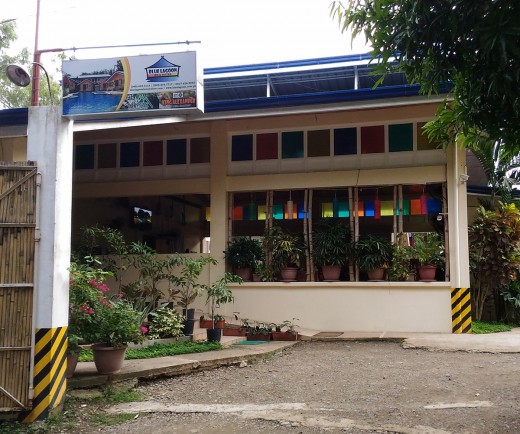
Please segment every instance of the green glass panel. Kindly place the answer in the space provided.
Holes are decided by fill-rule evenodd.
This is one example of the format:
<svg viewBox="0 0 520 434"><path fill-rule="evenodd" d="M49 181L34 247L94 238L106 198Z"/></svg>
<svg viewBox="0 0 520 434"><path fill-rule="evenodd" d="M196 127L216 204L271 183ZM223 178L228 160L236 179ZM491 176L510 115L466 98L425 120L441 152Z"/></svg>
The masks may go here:
<svg viewBox="0 0 520 434"><path fill-rule="evenodd" d="M282 159L295 158L304 158L304 136L303 131L294 131L292 132L282 132Z"/></svg>
<svg viewBox="0 0 520 434"><path fill-rule="evenodd" d="M408 123L406 124L401 124L389 125L389 151L392 152L413 151L413 123Z"/></svg>

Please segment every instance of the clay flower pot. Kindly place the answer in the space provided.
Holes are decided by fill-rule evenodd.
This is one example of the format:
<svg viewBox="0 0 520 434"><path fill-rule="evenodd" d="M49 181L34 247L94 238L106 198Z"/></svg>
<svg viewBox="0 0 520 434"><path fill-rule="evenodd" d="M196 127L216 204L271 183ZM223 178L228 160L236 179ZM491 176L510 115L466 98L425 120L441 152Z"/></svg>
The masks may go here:
<svg viewBox="0 0 520 434"><path fill-rule="evenodd" d="M124 362L125 354L127 348L126 346L119 348L112 347L105 344L93 344L91 347L96 368L99 374L108 375L118 373L122 368Z"/></svg>

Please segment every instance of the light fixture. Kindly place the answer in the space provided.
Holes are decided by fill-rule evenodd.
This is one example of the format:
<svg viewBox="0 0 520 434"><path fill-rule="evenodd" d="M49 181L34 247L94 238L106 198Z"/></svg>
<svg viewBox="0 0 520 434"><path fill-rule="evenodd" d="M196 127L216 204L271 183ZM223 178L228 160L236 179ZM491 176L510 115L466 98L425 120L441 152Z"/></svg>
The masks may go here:
<svg viewBox="0 0 520 434"><path fill-rule="evenodd" d="M469 175L465 174L460 174L459 177L459 181L462 183L464 183L468 181L470 177Z"/></svg>
<svg viewBox="0 0 520 434"><path fill-rule="evenodd" d="M28 86L31 82L31 78L27 71L21 66L15 64L11 64L6 67L6 74L10 81L17 86L22 87ZM46 78L48 86L51 104L53 106L53 97L49 76L45 68L40 63L36 62L31 62L31 64L36 65L44 71Z"/></svg>
<svg viewBox="0 0 520 434"><path fill-rule="evenodd" d="M293 203L291 195L291 190L289 193L289 200L288 200L286 205L287 209L287 218L288 220L292 220L293 218Z"/></svg>
<svg viewBox="0 0 520 434"><path fill-rule="evenodd" d="M446 216L449 214L447 213L438 213L438 216L437 214L436 220L440 222L441 221L443 220L444 216Z"/></svg>

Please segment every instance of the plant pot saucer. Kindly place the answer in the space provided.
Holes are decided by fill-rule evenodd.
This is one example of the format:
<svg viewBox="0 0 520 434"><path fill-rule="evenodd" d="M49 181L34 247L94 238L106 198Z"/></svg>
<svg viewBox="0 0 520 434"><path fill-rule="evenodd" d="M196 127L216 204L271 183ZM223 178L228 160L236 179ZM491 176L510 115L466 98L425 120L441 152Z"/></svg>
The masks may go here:
<svg viewBox="0 0 520 434"><path fill-rule="evenodd" d="M337 279L325 279L321 281L325 282L338 282L341 280Z"/></svg>
<svg viewBox="0 0 520 434"><path fill-rule="evenodd" d="M280 280L280 282L295 282L298 280L296 279L283 279L285 280Z"/></svg>
<svg viewBox="0 0 520 434"><path fill-rule="evenodd" d="M434 279L421 279L417 281L421 282L435 282L438 280Z"/></svg>
<svg viewBox="0 0 520 434"><path fill-rule="evenodd" d="M386 280L382 279L376 279L372 280L366 280L369 282L383 282Z"/></svg>

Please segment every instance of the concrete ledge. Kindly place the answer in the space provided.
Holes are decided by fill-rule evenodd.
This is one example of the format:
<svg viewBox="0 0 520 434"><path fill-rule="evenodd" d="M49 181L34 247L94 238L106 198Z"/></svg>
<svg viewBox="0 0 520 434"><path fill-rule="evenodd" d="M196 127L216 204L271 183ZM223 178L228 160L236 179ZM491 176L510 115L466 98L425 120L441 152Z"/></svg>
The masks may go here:
<svg viewBox="0 0 520 434"><path fill-rule="evenodd" d="M168 377L188 374L199 371L238 364L242 362L263 359L282 352L285 349L297 344L297 341L271 341L264 344L236 346L227 347L219 351L212 351L208 352L150 359L130 360L125 361L123 368L119 373L111 375L99 375L93 362L79 362L74 375L68 382L68 389L74 389L91 388L120 382L135 378L140 379L151 379L161 377Z"/></svg>

